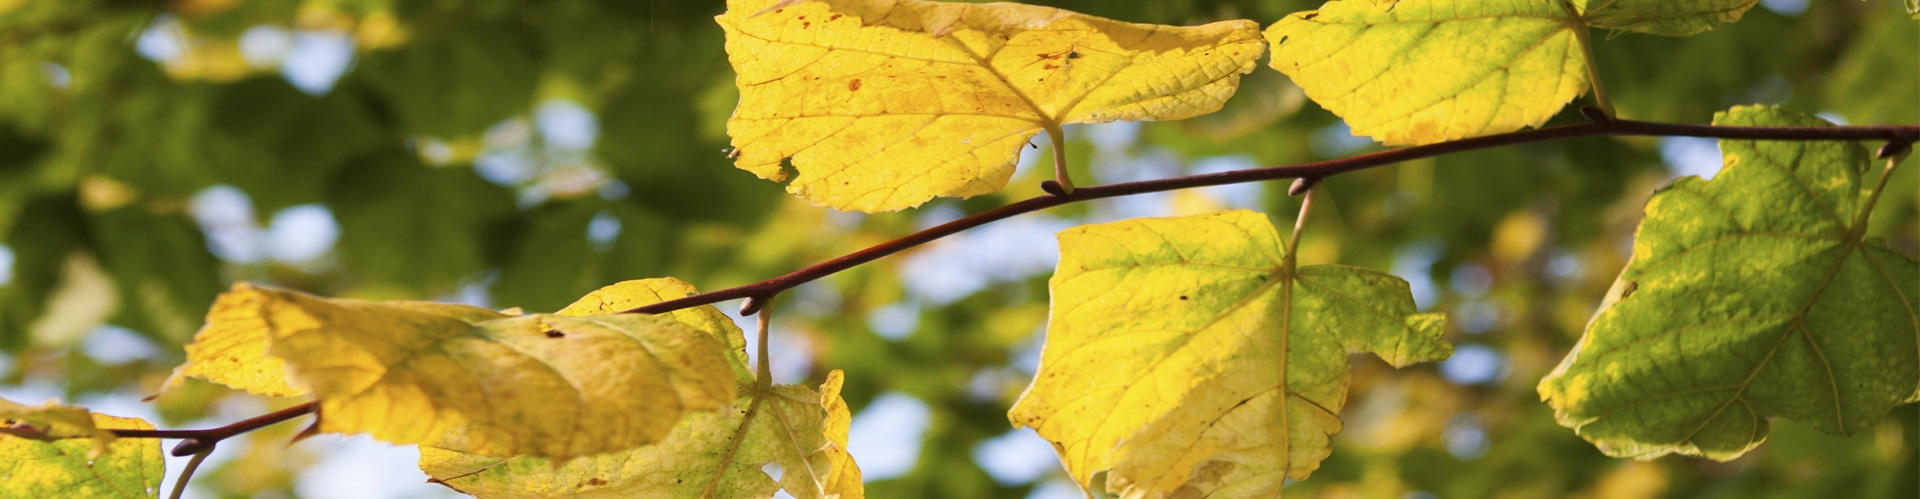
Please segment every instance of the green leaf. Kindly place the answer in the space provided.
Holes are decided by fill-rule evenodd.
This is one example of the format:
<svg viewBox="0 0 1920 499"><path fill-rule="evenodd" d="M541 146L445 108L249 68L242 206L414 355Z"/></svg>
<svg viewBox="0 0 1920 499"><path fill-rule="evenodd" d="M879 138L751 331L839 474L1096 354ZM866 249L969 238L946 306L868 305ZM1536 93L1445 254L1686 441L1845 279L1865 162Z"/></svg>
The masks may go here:
<svg viewBox="0 0 1920 499"><path fill-rule="evenodd" d="M15 253L11 281L0 287L0 349L11 351L27 346L32 341L32 333L48 310L48 303L67 276L63 273L75 257L74 252L88 244L86 217L78 208L78 201L72 194L33 199L20 212L20 217L1 241Z"/></svg>
<svg viewBox="0 0 1920 499"><path fill-rule="evenodd" d="M45 441L0 433L0 487L0 497L14 498L111 499L156 498L165 471L159 439L114 439L108 429L153 429L152 425L137 418L122 418L93 413L78 408L54 406L35 408L0 399L0 419L6 419L7 426L24 423L61 440Z"/></svg>
<svg viewBox="0 0 1920 499"><path fill-rule="evenodd" d="M515 19L513 26L491 26L470 19L432 31L423 31L414 41L395 49L370 53L355 73L381 92L399 119L401 129L408 133L445 137L457 137L481 132L491 125L525 110L530 104L539 72L530 50L523 19Z"/></svg>
<svg viewBox="0 0 1920 499"><path fill-rule="evenodd" d="M488 267L491 227L515 212L511 191L480 179L472 170L463 168L429 169L410 156L392 152L340 173L327 196L342 229L337 249L344 264L368 281L404 286L423 296L449 292L459 280Z"/></svg>
<svg viewBox="0 0 1920 499"><path fill-rule="evenodd" d="M1854 40L1834 64L1823 100L1828 106L1857 125L1909 123L1920 121L1920 93L1913 90L1920 87L1920 58L1913 57L1913 49L1920 41L1920 24L1885 14L1864 19L1865 28L1855 35Z"/></svg>
<svg viewBox="0 0 1920 499"><path fill-rule="evenodd" d="M1583 19L1593 27L1637 32L1668 36L1688 36L1712 29L1721 24L1737 22L1745 12L1757 4L1759 0L1570 0L1584 14Z"/></svg>
<svg viewBox="0 0 1920 499"><path fill-rule="evenodd" d="M667 272L666 265L680 233L672 230L663 218L633 203L606 201L596 197L546 203L527 212L530 222L524 230L515 231L517 240L506 258L498 279L491 288L495 306L515 306L530 310L554 310L566 305L569 298L585 294L603 283L637 275L660 275ZM588 231L597 218L617 222L619 233L612 239L601 244L589 240Z"/></svg>
<svg viewBox="0 0 1920 499"><path fill-rule="evenodd" d="M256 210L267 215L284 207L321 201L329 180L352 161L369 155L388 142L392 131L377 121L368 108L364 90L357 88L336 90L321 98L309 97L278 77L257 77L221 87L209 101L208 142L204 156L205 168L215 171L221 182L235 185L250 195Z"/></svg>
<svg viewBox="0 0 1920 499"><path fill-rule="evenodd" d="M224 287L218 276L218 262L208 249L206 238L196 225L183 212L155 213L143 205L136 204L89 215L95 250L112 278L122 305L113 322L175 345L185 342L199 324L199 315Z"/></svg>
<svg viewBox="0 0 1920 499"><path fill-rule="evenodd" d="M1861 237L1870 207L1862 203L1862 173L1871 163L1865 150L1853 143L1721 141L1726 167L1711 181L1684 177L1653 195L1636 237L1633 255L1579 344L1537 388L1561 421L1612 456L1648 458L1675 452L1729 461L1760 444L1767 437L1770 417L1799 421L1828 434L1849 435L1875 424L1892 406L1920 399L1920 264L1912 257ZM1739 107L1716 116L1716 125L1767 126L1820 126L1823 120L1769 107Z"/></svg>
<svg viewBox="0 0 1920 499"><path fill-rule="evenodd" d="M1493 2L1478 0L1407 0L1392 2L1330 1L1317 10L1292 14L1265 31L1272 46L1271 66L1291 77L1317 103L1346 119L1356 136L1368 136L1390 145L1425 144L1540 126L1590 86L1588 26L1677 36L1691 34L1738 18L1758 0L1608 0L1588 11L1586 1L1536 0Z"/></svg>
<svg viewBox="0 0 1920 499"><path fill-rule="evenodd" d="M1053 302L1046 342L1036 380L1008 415L1017 427L1032 427L1055 445L1073 479L1091 489L1095 473L1108 469L1106 488L1121 495L1251 497L1276 497L1286 478L1305 479L1329 451L1329 437L1340 430L1339 413L1346 399L1349 352L1372 352L1396 366L1447 358L1453 347L1439 340L1445 319L1437 314L1417 314L1407 283L1396 277L1365 269L1334 265L1295 266L1265 215L1247 210L1188 217L1131 220L1072 228L1059 234L1062 259L1050 284Z"/></svg>

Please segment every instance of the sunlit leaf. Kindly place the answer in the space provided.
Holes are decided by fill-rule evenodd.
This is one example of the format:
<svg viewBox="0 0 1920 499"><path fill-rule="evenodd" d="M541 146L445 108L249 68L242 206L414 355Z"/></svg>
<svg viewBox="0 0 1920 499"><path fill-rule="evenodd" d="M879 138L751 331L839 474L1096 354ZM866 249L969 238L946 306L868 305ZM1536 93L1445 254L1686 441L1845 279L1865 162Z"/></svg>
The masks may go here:
<svg viewBox="0 0 1920 499"><path fill-rule="evenodd" d="M556 315L575 316L618 313L627 310L664 301L686 297L699 293L694 286L678 279L669 277L624 281L598 289L558 311ZM709 334L725 346L728 363L732 366L736 379L742 386L751 385L754 380L753 369L747 360L745 335L731 319L711 304L677 310L660 315Z"/></svg>
<svg viewBox="0 0 1920 499"><path fill-rule="evenodd" d="M1266 37L1273 45L1272 67L1290 76L1316 102L1345 119L1356 136L1369 136L1389 145L1424 144L1540 126L1590 86L1583 34L1591 26L1677 36L1691 34L1737 18L1757 0L1608 0L1586 12L1585 2L1566 3L1561 0L1521 0L1501 2L1474 0L1405 0L1397 2L1331 1L1318 10L1292 14L1267 29Z"/></svg>
<svg viewBox="0 0 1920 499"><path fill-rule="evenodd" d="M795 385L776 386L750 422L745 419L753 396L742 396L726 411L691 414L662 442L625 451L578 458L556 467L549 459L530 457L499 459L422 446L420 466L439 483L483 499L604 498L651 497L692 498L768 498L780 489L799 499L831 498L852 499L863 497L858 469L844 450L850 417L839 392L843 374L835 369L818 391ZM770 463L779 465L783 473L778 483L760 469ZM750 425L733 456L728 457L729 448L743 424ZM713 495L702 496L712 485Z"/></svg>
<svg viewBox="0 0 1920 499"><path fill-rule="evenodd" d="M12 498L113 499L156 498L164 472L164 464L158 439L113 439L109 429L153 429L152 425L137 418L122 418L87 412L80 408L57 406L31 407L0 399L0 417L9 426L27 425L52 437L83 437L47 441L4 434L0 435L0 497Z"/></svg>
<svg viewBox="0 0 1920 499"><path fill-rule="evenodd" d="M1070 475L1085 487L1100 470L1109 470L1106 489L1124 496L1273 497L1286 479L1304 479L1329 452L1328 438L1342 427L1338 416L1347 395L1348 352L1372 352L1396 366L1446 358L1453 347L1438 340L1445 319L1437 314L1417 314L1407 284L1397 277L1365 269L1333 265L1294 266L1268 218L1254 211L1231 211L1191 217L1132 220L1073 228L1060 233L1061 261L1052 282L1052 316L1036 380L1009 414L1015 426L1030 427L1055 444Z"/></svg>
<svg viewBox="0 0 1920 499"><path fill-rule="evenodd" d="M998 191L1011 175L1019 153L1038 132L1070 123L1181 119L1218 110L1263 50L1253 21L1227 21L1192 28L1125 23L1052 8L1009 3L971 4L921 1L836 0L777 6L775 0L731 0L728 12L717 19L727 33L727 48L742 96L727 130L740 154L735 165L765 178L783 182L791 177L781 164L790 157L797 175L787 189L819 205L870 212L906 209L937 196L971 196Z"/></svg>
<svg viewBox="0 0 1920 499"><path fill-rule="evenodd" d="M322 298L241 283L215 301L206 325L187 348L189 361L177 372L257 393L273 395L310 394L320 402L319 431L368 434L393 443L427 443L482 455L509 456L528 454L561 458L623 449L660 440L688 412L714 409L735 398L735 384L729 377L724 344L710 334L666 318L641 315L511 316L476 307L422 302L378 302Z"/></svg>
<svg viewBox="0 0 1920 499"><path fill-rule="evenodd" d="M0 398L0 418L8 422L7 426L27 426L49 437L56 438L89 438L97 440L103 446L112 442L115 437L113 433L97 427L90 412L83 408L67 406L49 402L41 406L30 406Z"/></svg>
<svg viewBox="0 0 1920 499"><path fill-rule="evenodd" d="M1684 177L1653 195L1635 240L1633 255L1579 344L1539 386L1540 396L1556 409L1557 418L1610 455L1647 458L1675 452L1728 461L1763 442L1773 417L1805 423L1827 434L1849 435L1876 424L1892 406L1920 398L1920 264L1907 255L1862 237L1869 207L1862 198L1862 174L1872 164L1864 148L1845 142L1766 142L1727 140L1720 142L1726 165L1712 181ZM1716 116L1715 124L1751 126L1820 126L1823 120L1770 107L1740 107Z"/></svg>

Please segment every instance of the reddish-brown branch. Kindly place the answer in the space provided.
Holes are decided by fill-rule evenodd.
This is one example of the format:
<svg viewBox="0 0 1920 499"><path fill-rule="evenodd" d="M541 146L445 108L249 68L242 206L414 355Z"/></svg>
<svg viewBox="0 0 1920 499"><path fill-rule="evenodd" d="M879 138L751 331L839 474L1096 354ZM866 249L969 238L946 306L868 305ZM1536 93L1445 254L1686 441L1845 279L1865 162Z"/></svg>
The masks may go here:
<svg viewBox="0 0 1920 499"><path fill-rule="evenodd" d="M622 313L659 313L747 297L741 313L752 314L775 295L796 286L984 224L1073 202L1208 186L1283 179L1300 179L1289 191L1298 196L1321 180L1332 175L1446 154L1518 144L1600 136L1675 136L1775 140L1885 140L1877 156L1890 158L1910 150L1920 138L1920 125L1807 127L1730 127L1613 120L1594 108L1580 110L1590 123L1516 132L1385 151L1326 161L1143 181L1080 187L1069 191L1050 179L1041 185L1046 195L1027 199L929 228L768 280L630 309ZM222 440L315 412L318 404L311 402L223 426L197 430L159 430L111 429L120 438L182 439L171 452L175 456L203 455ZM0 428L0 434L45 440L51 438L32 428Z"/></svg>
<svg viewBox="0 0 1920 499"><path fill-rule="evenodd" d="M317 408L317 403L309 402L227 425L213 428L194 430L165 430L113 429L107 430L120 438L150 438L183 440L170 452L175 456L187 456L197 454L212 447L222 440L314 412ZM39 440L55 440L68 437L51 437L36 429L25 427L0 428L0 433L18 437Z"/></svg>
<svg viewBox="0 0 1920 499"><path fill-rule="evenodd" d="M1580 110L1591 122L1516 132L1389 150L1334 160L1150 180L1078 187L1067 194L1051 181L1043 182L1043 189L1048 193L932 227L771 279L634 308L622 312L654 314L741 298L766 298L799 285L975 227L1003 219L1080 201L1209 186L1283 179L1308 179L1307 186L1327 176L1453 153L1520 144L1600 136L1678 136L1735 139L1792 140L1875 140L1889 143L1880 151L1903 151L1920 139L1920 125L1799 127L1741 127L1644 122L1613 119L1595 109Z"/></svg>
<svg viewBox="0 0 1920 499"><path fill-rule="evenodd" d="M117 429L111 430L115 435L125 438L148 438L179 439L183 440L170 452L175 456L186 456L196 454L215 445L222 440L314 412L318 403L310 402L219 427L196 430L155 430Z"/></svg>

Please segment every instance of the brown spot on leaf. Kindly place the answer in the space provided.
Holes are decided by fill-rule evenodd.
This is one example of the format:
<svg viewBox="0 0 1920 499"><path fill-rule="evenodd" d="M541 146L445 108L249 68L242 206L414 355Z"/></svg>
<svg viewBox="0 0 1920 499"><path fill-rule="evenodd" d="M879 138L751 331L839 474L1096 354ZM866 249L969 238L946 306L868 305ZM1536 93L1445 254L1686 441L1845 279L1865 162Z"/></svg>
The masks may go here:
<svg viewBox="0 0 1920 499"><path fill-rule="evenodd" d="M1042 67L1045 69L1050 70L1059 68L1061 66L1051 64L1047 64Z"/></svg>
<svg viewBox="0 0 1920 499"><path fill-rule="evenodd" d="M837 14L833 15L829 18L829 21L834 21L844 16Z"/></svg>
<svg viewBox="0 0 1920 499"><path fill-rule="evenodd" d="M562 332L555 330L548 330L543 333L550 338L561 338L565 336Z"/></svg>
<svg viewBox="0 0 1920 499"><path fill-rule="evenodd" d="M847 87L849 91L858 91L862 86L862 81L858 79L854 79L849 82Z"/></svg>
<svg viewBox="0 0 1920 499"><path fill-rule="evenodd" d="M589 480L587 484L591 486L603 486L608 484L607 481L601 478L596 477Z"/></svg>

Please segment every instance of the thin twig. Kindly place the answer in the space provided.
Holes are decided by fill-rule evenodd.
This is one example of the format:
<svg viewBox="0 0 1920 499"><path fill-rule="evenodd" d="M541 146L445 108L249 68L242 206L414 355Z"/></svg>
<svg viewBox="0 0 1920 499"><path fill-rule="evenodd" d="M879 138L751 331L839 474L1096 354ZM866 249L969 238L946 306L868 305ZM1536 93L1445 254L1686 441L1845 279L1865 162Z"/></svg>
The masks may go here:
<svg viewBox="0 0 1920 499"><path fill-rule="evenodd" d="M175 456L184 456L196 454L205 449L209 449L222 440L314 412L318 403L309 402L220 427L196 430L154 430L120 429L111 430L116 436L124 438L146 438L179 439L183 440L170 453Z"/></svg>
<svg viewBox="0 0 1920 499"><path fill-rule="evenodd" d="M1319 162L1080 187L1066 195L1048 194L1023 200L923 230L768 280L633 308L622 312L655 314L753 296L767 296L987 223L1080 201L1209 186L1284 179L1319 178L1403 162L1461 152L1520 144L1602 136L1678 136L1732 139L1791 140L1875 140L1906 144L1920 141L1920 125L1796 127L1745 127L1658 123L1607 118L1586 123L1507 133L1390 150Z"/></svg>
<svg viewBox="0 0 1920 499"><path fill-rule="evenodd" d="M192 458L186 465L179 476L170 495L170 499L180 499L183 495L184 490L187 484L196 471L199 466L211 453L215 448L210 445L204 449L194 454Z"/></svg>

